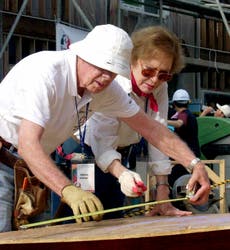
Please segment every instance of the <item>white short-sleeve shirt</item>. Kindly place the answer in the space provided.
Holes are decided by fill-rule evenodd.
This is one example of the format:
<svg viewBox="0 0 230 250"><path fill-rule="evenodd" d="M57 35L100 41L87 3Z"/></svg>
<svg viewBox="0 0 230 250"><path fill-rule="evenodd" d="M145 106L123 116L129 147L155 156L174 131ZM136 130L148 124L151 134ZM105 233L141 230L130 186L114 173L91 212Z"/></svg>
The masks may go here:
<svg viewBox="0 0 230 250"><path fill-rule="evenodd" d="M77 110L84 110L85 105L90 102L89 109L89 118L93 111L98 111L110 116L127 117L132 116L139 111L139 107L127 95L116 82L111 83L107 88L100 93L96 94L90 94L87 90L81 99L77 94L76 65L76 55L72 54L70 50L65 51L44 51L33 54L25 58L18 63L13 68L4 79L0 85L0 135L7 141L13 143L17 148L18 142L18 130L22 119L27 119L39 125L45 129L41 142L46 152L50 153L54 151L56 147L62 143L71 136L78 122L77 114ZM76 106L75 99L78 101Z"/></svg>

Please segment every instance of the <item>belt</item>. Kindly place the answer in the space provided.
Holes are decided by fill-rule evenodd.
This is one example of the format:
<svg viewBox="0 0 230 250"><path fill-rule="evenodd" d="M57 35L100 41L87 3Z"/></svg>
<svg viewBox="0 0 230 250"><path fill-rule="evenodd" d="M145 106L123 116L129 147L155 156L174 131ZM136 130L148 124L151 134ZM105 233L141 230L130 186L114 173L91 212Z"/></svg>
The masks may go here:
<svg viewBox="0 0 230 250"><path fill-rule="evenodd" d="M1 162L6 165L12 168L14 167L14 165L19 158L20 157L15 156L12 152L16 152L17 150L12 144L6 141L1 137L0 136L0 141L2 144L2 148L0 150L0 162Z"/></svg>
<svg viewBox="0 0 230 250"><path fill-rule="evenodd" d="M3 147L4 147L9 150L13 152L16 152L17 150L12 144L6 141L0 136L0 142L2 143Z"/></svg>

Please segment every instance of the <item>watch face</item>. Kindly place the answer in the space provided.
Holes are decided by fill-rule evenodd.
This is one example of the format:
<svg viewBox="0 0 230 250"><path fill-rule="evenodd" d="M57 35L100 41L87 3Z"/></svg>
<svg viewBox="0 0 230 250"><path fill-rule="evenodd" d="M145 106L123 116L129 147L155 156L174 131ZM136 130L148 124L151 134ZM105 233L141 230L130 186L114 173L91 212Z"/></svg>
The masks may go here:
<svg viewBox="0 0 230 250"><path fill-rule="evenodd" d="M196 158L192 160L190 164L187 168L192 172L193 169L196 164L201 161L199 158Z"/></svg>
<svg viewBox="0 0 230 250"><path fill-rule="evenodd" d="M192 160L190 165L194 167L199 161L200 163L200 159L198 158L196 158Z"/></svg>

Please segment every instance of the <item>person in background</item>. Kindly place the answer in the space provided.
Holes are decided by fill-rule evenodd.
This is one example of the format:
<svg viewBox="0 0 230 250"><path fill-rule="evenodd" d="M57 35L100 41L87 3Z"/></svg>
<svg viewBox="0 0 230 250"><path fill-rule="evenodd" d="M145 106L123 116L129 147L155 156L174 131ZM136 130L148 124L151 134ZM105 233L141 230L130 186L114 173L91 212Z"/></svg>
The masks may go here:
<svg viewBox="0 0 230 250"><path fill-rule="evenodd" d="M221 105L217 103L216 105L217 109L218 110L214 110L214 108L210 106L205 107L203 111L201 112L200 117L205 116L211 116L223 118L229 118L230 116L230 105L228 105L226 104L221 106Z"/></svg>
<svg viewBox="0 0 230 250"><path fill-rule="evenodd" d="M200 157L201 155L198 137L198 126L196 118L191 112L188 108L188 106L190 102L190 97L187 91L183 89L178 89L178 90L174 92L172 100L174 109L175 109L176 113L172 116L170 120L168 120L168 125L170 125L174 127L175 128L175 132L182 140L186 142L188 146L194 153L197 157Z"/></svg>
<svg viewBox="0 0 230 250"><path fill-rule="evenodd" d="M167 124L174 127L174 131L188 146L198 158L201 156L198 135L198 126L196 118L191 112L188 108L190 101L190 97L187 91L183 89L179 89L174 92L172 100L173 106L176 113L172 116L170 120L169 119ZM169 182L171 187L173 187L175 181L181 176L189 173L184 167L178 164L172 168L172 172L169 176Z"/></svg>
<svg viewBox="0 0 230 250"><path fill-rule="evenodd" d="M50 156L53 151L73 134L75 128L97 111L105 115L117 117L126 123L143 136L153 145L188 168L193 170L193 174L188 184L188 189L192 190L197 183L201 186L189 201L198 205L207 201L210 189L210 185L205 166L202 162L194 162L195 156L178 137L169 132L167 128L158 122L149 118L138 106L120 87L114 80L117 74L127 77L131 76L129 62L133 45L131 39L125 31L115 26L107 24L97 26L81 41L71 44L69 50L59 51L42 51L26 57L13 67L0 84L0 137L4 149L16 152L24 159L32 173L42 182L61 197L63 201L70 207L75 215L84 214L88 212L103 211L103 206L99 199L93 194L73 185L70 179L65 176L56 166ZM13 168L9 157L3 159L0 154L0 198L1 202L0 211L0 231L10 231L13 208L14 179ZM146 190L143 181L136 175L123 171L112 164L109 169L118 177L123 188L133 195L140 195ZM93 221L102 219L102 214L92 216ZM83 221L90 220L89 216L84 216ZM75 220L80 223L83 219L79 218Z"/></svg>
<svg viewBox="0 0 230 250"><path fill-rule="evenodd" d="M187 91L183 89L178 89L173 95L172 101L174 109L175 109L176 113L172 115L171 119L168 120L168 124L174 127L174 131L182 140L186 142L189 147L194 153L196 157L200 157L201 155L198 136L198 125L196 117L191 112L188 107L190 101L190 97ZM172 169L172 171L169 177L169 182L172 189L172 198L180 198L181 193L183 193L183 190L186 186L188 181L191 177L190 173L180 164L176 164ZM209 206L209 202L201 206L194 206L186 202L182 202L176 203L177 208L186 209L195 213L216 213L217 209L215 205Z"/></svg>

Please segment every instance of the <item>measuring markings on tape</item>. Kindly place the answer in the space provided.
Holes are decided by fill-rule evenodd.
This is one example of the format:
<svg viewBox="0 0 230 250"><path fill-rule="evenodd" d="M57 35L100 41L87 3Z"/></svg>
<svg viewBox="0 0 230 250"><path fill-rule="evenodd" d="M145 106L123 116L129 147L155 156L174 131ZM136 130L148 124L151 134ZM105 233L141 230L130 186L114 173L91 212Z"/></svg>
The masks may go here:
<svg viewBox="0 0 230 250"><path fill-rule="evenodd" d="M78 219L91 216L104 214L124 210L128 210L145 206L152 206L152 207L156 205L166 203L189 200L190 197L186 196L181 198L162 200L160 201L151 201L133 205L131 205L120 207L109 209L93 212L77 215L70 216L61 218L47 220L45 221L38 222L22 225L21 224L20 229L25 229L42 226L48 225L61 222L65 222L71 220ZM219 183L215 183L211 185L212 189L221 185L223 185L227 183L230 183L230 178L226 180ZM141 209L141 210L134 212L133 215L139 215L144 213L144 212L150 210L148 209ZM131 215L129 216L132 216L132 212Z"/></svg>
<svg viewBox="0 0 230 250"><path fill-rule="evenodd" d="M154 206L160 204L172 202L183 201L190 199L187 197L182 197L184 198L171 199L158 201L154 201L146 202L138 204L125 206L116 208L109 209L93 212L77 215L70 216L61 218L54 219L38 222L22 225L21 224L20 229L26 229L34 227L42 226L51 224L56 223L63 222L75 219L79 219L85 217L91 216L98 215L125 210L142 207L145 206Z"/></svg>

